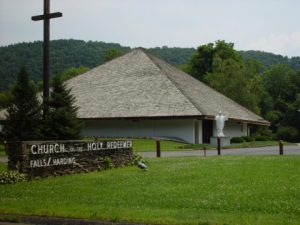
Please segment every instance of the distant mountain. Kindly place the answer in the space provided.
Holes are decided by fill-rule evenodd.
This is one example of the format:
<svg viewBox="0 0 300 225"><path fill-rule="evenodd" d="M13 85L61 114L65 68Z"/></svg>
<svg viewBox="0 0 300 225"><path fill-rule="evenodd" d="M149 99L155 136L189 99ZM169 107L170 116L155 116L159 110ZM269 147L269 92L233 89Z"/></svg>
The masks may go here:
<svg viewBox="0 0 300 225"><path fill-rule="evenodd" d="M53 40L50 44L50 74L53 75L64 71L69 68L83 66L91 68L104 63L105 54L110 49L116 49L122 53L128 52L132 48L119 45L121 44L99 42L75 40ZM4 90L8 88L9 84L14 83L18 72L21 66L25 66L30 75L32 80L39 81L42 79L42 69L43 65L42 60L42 54L43 50L41 41L38 41L30 43L22 43L1 47L0 48L0 90ZM152 53L159 56L173 65L185 64L194 52L196 50L192 48L170 48L164 47L162 48L152 48L148 50Z"/></svg>
<svg viewBox="0 0 300 225"><path fill-rule="evenodd" d="M122 53L128 52L132 48L119 45L121 44L89 41L87 42L79 40L52 40L50 46L50 73L53 75L64 71L69 68L83 66L91 68L104 63L105 54L110 49L116 49ZM32 79L39 82L42 78L42 41L35 41L37 42L23 43L0 47L0 90L6 90L10 84L14 83L17 74L21 66L25 65ZM281 63L290 65L291 68L296 69L300 69L300 57L289 58L269 53L257 51L238 51L245 59L252 59L257 60L267 67L272 65ZM187 63L196 50L195 48L170 48L165 46L160 48L153 48L147 49L153 54L176 66Z"/></svg>
<svg viewBox="0 0 300 225"><path fill-rule="evenodd" d="M180 65L185 64L189 61L192 56L196 51L196 49L194 48L181 48L175 47L171 48L164 46L161 48L157 47L148 49L150 53L154 54L154 55L158 56L166 61L171 64L176 66Z"/></svg>
<svg viewBox="0 0 300 225"><path fill-rule="evenodd" d="M102 42L88 42L77 40L57 40L51 41L50 48L50 74L55 74L60 73L71 67L75 67L84 66L92 68L104 62L104 56L107 50L113 48L117 49L123 52L129 51L130 47L124 47L119 44L106 43ZM38 81L42 79L42 66L43 68L42 55L43 49L41 41L30 43L21 43L4 47L0 47L0 87L2 90L7 88L9 84L14 82L20 67L24 65L34 81Z"/></svg>
<svg viewBox="0 0 300 225"><path fill-rule="evenodd" d="M249 59L258 61L268 68L276 64L286 64L290 66L293 70L297 70L300 69L300 57L295 57L289 58L285 56L285 57L281 55L278 55L271 53L260 51L255 51L251 50L249 51L238 51L242 56L245 60Z"/></svg>

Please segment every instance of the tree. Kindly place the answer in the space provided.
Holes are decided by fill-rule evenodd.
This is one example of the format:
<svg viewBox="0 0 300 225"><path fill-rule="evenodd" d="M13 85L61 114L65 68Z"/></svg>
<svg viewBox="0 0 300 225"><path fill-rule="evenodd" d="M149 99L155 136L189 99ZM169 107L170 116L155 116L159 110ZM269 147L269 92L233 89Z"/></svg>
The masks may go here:
<svg viewBox="0 0 300 225"><path fill-rule="evenodd" d="M256 68L250 63L244 64L241 62L230 58L225 60L219 59L214 61L213 72L208 73L204 76L204 80L212 87L218 91L242 105L255 113L260 114L261 112L259 105L262 97L264 93L265 93L261 76L258 73Z"/></svg>
<svg viewBox="0 0 300 225"><path fill-rule="evenodd" d="M87 67L81 66L79 67L72 67L66 70L61 74L61 78L62 82L63 82L72 78L76 76L84 73L88 71L90 69Z"/></svg>
<svg viewBox="0 0 300 225"><path fill-rule="evenodd" d="M212 43L208 43L210 44L200 46L197 48L197 52L193 55L189 63L188 64L188 71L186 71L196 78L200 80L203 80L205 74L211 72L212 72L213 61L214 55L214 44Z"/></svg>
<svg viewBox="0 0 300 225"><path fill-rule="evenodd" d="M3 108L7 108L12 100L12 97L10 92L6 91L7 92L0 92L0 111Z"/></svg>
<svg viewBox="0 0 300 225"><path fill-rule="evenodd" d="M269 95L272 99L273 105L272 110L266 113L266 118L272 123L271 128L277 133L280 138L284 137L287 138L284 133L290 136L289 140L300 140L300 114L298 111L300 108L300 72L295 72L290 69L287 65L279 65L281 64L270 67L263 75L264 80L264 84Z"/></svg>
<svg viewBox="0 0 300 225"><path fill-rule="evenodd" d="M283 111L286 107L286 103L290 102L295 100L295 91L294 86L291 79L293 75L293 72L288 66L279 64L272 67L264 73L263 78L264 76L264 84L268 92L272 97L274 101L275 105L274 107L278 109L281 108Z"/></svg>
<svg viewBox="0 0 300 225"><path fill-rule="evenodd" d="M41 135L43 139L56 140L66 140L79 139L81 131L82 126L82 122L77 118L77 111L78 109L75 105L74 107L75 99L71 94L71 89L68 89L62 81L61 76L55 76L53 79L53 84L51 93L49 101L48 100L49 111L43 123L41 131Z"/></svg>
<svg viewBox="0 0 300 225"><path fill-rule="evenodd" d="M208 73L212 73L216 64L221 64L225 61L230 59L239 63L243 60L241 57L234 49L234 43L227 43L223 40L219 40L214 43L216 44L211 43L204 45L198 47L196 53L192 57L189 63L188 70L187 72L196 78L200 80L205 82L204 76Z"/></svg>
<svg viewBox="0 0 300 225"><path fill-rule="evenodd" d="M36 95L37 93L36 88L33 82L29 80L29 77L24 66L20 71L17 77L17 81L13 88L11 92L11 101L7 109L7 120L3 122L3 128L1 136L6 140L13 141L22 141L33 140L37 138L38 134L39 123L41 118L40 105Z"/></svg>
<svg viewBox="0 0 300 225"><path fill-rule="evenodd" d="M104 59L105 62L107 62L118 57L122 55L122 54L118 49L112 48L113 49L108 49L105 54Z"/></svg>
<svg viewBox="0 0 300 225"><path fill-rule="evenodd" d="M198 79L206 83L210 86L254 112L260 115L261 111L260 106L262 97L267 95L267 94L263 85L263 81L260 73L262 65L253 60L248 60L244 62L238 52L234 50L234 43L227 43L223 40L215 41L215 44L211 43L204 45L198 47L197 51L187 65L181 67L182 70L189 73ZM265 106L268 107L269 102L265 102Z"/></svg>

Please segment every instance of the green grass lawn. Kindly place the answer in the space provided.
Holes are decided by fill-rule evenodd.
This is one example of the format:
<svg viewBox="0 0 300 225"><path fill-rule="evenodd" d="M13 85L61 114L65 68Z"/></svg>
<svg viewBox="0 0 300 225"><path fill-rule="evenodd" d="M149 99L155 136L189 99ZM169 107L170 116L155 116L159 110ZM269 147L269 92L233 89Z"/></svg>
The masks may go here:
<svg viewBox="0 0 300 225"><path fill-rule="evenodd" d="M148 171L144 172L135 166L85 174L79 174L20 183L13 185L0 185L0 213L10 213L24 215L43 215L121 221L142 222L152 224L229 224L261 225L268 224L276 225L282 224L299 224L300 218L300 156L224 156L220 157L194 157L147 159Z"/></svg>
<svg viewBox="0 0 300 225"><path fill-rule="evenodd" d="M228 146L224 146L223 148L241 148L258 147L273 146L277 146L279 145L278 141L256 141L254 142L248 142L238 143L234 143ZM296 145L295 143L285 142L283 142L283 145Z"/></svg>
<svg viewBox="0 0 300 225"><path fill-rule="evenodd" d="M203 144L196 144L198 145L192 144L188 144L180 142L164 140L161 140L160 143L162 152L163 151L175 151L186 150L203 149L204 146L208 147L206 148L211 148L211 146L206 144L202 145ZM152 151L156 151L156 141L152 139L133 139L133 150L139 152Z"/></svg>
<svg viewBox="0 0 300 225"><path fill-rule="evenodd" d="M207 144L188 144L179 142L171 141L161 140L161 150L164 151L173 151L192 150L196 150L203 149L204 146L207 149L214 149L217 147ZM133 139L133 147L134 151L139 152L152 151L156 151L156 144L155 140L149 139ZM274 146L278 146L278 141L257 141L253 142L249 142L239 143L230 144L232 145L221 147L224 148L246 148L253 147ZM284 142L284 145L293 145L293 143L290 143Z"/></svg>

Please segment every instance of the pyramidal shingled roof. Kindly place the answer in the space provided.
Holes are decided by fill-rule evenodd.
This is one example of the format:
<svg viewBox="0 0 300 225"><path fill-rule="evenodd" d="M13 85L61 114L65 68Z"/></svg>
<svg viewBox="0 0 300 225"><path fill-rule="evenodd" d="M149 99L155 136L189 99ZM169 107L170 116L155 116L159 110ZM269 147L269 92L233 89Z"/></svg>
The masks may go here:
<svg viewBox="0 0 300 225"><path fill-rule="evenodd" d="M220 111L231 119L245 121L262 124L268 124L267 121L211 88L162 60L150 54L144 49L138 48L122 56L97 67L83 74L66 81L68 87L72 88L72 93L76 98L76 104L79 108L78 114L79 118L86 119L99 118L103 119L114 118L135 118L158 117L213 117Z"/></svg>

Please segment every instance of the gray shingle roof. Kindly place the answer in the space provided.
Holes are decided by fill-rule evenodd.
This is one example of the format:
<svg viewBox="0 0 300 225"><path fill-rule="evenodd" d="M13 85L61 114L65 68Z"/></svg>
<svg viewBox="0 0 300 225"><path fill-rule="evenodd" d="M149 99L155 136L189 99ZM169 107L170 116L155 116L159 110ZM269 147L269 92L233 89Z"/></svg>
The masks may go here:
<svg viewBox="0 0 300 225"><path fill-rule="evenodd" d="M78 117L87 119L96 118L128 118L151 117L182 117L193 116L197 117L208 116L215 116L220 110L231 119L246 121L256 123L269 124L265 120L228 98L187 74L170 65L162 60L150 54L145 50L138 48L129 53L95 68L66 82L68 87L72 88L72 93L76 98L76 103L79 108Z"/></svg>

